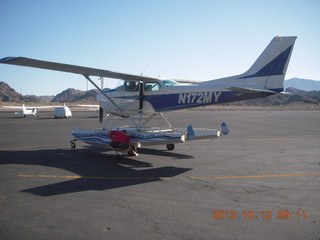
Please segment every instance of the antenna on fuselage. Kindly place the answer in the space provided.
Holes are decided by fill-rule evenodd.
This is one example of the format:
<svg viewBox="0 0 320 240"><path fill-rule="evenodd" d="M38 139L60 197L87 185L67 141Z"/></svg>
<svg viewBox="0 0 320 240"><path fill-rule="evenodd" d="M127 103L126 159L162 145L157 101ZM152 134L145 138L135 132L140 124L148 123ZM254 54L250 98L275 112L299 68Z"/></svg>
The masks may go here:
<svg viewBox="0 0 320 240"><path fill-rule="evenodd" d="M143 75L145 71L149 66L151 64L148 64L143 70L140 74L140 76L144 76Z"/></svg>
<svg viewBox="0 0 320 240"><path fill-rule="evenodd" d="M166 70L168 69L168 64L160 73L158 76L160 79L161 77Z"/></svg>

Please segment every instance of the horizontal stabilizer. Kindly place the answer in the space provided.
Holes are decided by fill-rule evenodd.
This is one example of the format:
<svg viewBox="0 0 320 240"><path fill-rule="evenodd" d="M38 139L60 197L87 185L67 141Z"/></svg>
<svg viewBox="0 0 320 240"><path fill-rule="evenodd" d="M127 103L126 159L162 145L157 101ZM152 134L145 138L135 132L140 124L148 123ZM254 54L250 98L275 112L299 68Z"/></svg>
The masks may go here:
<svg viewBox="0 0 320 240"><path fill-rule="evenodd" d="M276 94L277 92L263 88L259 88L255 87L256 88L247 87L249 88L233 87L228 87L230 88L226 88L233 91L237 91L238 92L247 94L248 93L260 93L264 92L267 93L271 93Z"/></svg>

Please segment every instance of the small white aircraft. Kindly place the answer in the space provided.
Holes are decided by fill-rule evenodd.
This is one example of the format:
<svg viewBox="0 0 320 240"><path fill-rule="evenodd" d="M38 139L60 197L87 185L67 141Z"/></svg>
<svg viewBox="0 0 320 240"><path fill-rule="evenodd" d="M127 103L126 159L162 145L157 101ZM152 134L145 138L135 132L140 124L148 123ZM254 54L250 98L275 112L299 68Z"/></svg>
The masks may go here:
<svg viewBox="0 0 320 240"><path fill-rule="evenodd" d="M168 150L174 149L174 143L179 143L191 140L216 138L229 132L226 124L222 123L220 129L204 129L194 130L190 124L186 131L181 132L173 127L163 115L164 112L197 107L203 107L216 104L258 98L266 97L283 91L283 82L296 38L275 36L270 43L250 68L244 74L219 79L200 82L183 80L178 81L122 73L99 69L52 62L20 57L9 57L1 59L0 63L24 66L81 74L95 86L100 92L97 96L97 100L100 106L100 121L105 110L108 114L107 120L102 130L93 130L87 129L73 130L72 135L76 138L71 141L71 146L75 149L75 141L80 140L89 144L108 147L111 141L107 133L112 129L125 129L130 137L133 146L138 147L147 145L166 144ZM100 89L89 76L120 79L124 81L122 85L114 89ZM164 128L149 126L150 122L159 116L168 126ZM126 122L125 128L120 126Z"/></svg>
<svg viewBox="0 0 320 240"><path fill-rule="evenodd" d="M33 106L27 107L23 104L22 106L3 106L3 108L18 109L22 109L22 112L15 112L16 115L20 115L24 117L31 115L35 117L39 117L38 113L37 112L38 109L47 109L54 108L54 117L57 118L68 118L72 117L72 113L69 107L65 105L63 106L49 106L51 105L45 106Z"/></svg>
<svg viewBox="0 0 320 240"><path fill-rule="evenodd" d="M49 109L54 108L54 110L53 114L55 118L70 118L72 117L72 113L70 109L70 108L79 107L83 108L83 107L94 110L99 110L99 105L76 105L66 106L66 103L62 106L55 106L51 105L43 106L33 106L27 107L23 104L22 106L3 106L3 108L18 109L22 109L22 112L15 112L15 115L20 115L24 117L28 115L32 115L35 117L39 117L38 112L37 114L37 109Z"/></svg>
<svg viewBox="0 0 320 240"><path fill-rule="evenodd" d="M25 116L30 115L38 117L37 110L37 108L33 107L25 107L24 103L22 106L3 106L3 108L18 109L22 109L22 112L15 112L15 115L20 115L24 117L27 117Z"/></svg>

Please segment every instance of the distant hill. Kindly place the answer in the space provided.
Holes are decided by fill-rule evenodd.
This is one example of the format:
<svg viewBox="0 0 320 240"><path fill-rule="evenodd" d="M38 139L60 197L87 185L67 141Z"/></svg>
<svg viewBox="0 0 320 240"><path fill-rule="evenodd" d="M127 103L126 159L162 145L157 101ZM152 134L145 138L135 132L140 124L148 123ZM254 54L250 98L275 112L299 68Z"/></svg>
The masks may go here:
<svg viewBox="0 0 320 240"><path fill-rule="evenodd" d="M0 101L5 102L50 102L53 98L53 96L45 96L27 95L21 95L21 94L17 92L6 83L4 82L0 82Z"/></svg>
<svg viewBox="0 0 320 240"><path fill-rule="evenodd" d="M37 96L37 98L38 98L40 102L51 102L55 96L53 95L48 95L44 96Z"/></svg>
<svg viewBox="0 0 320 240"><path fill-rule="evenodd" d="M311 91L315 90L316 91L320 91L320 81L311 80L307 79L296 78L292 78L284 81L284 89L286 89L290 87L306 91Z"/></svg>
<svg viewBox="0 0 320 240"><path fill-rule="evenodd" d="M52 102L62 102L60 103L67 102L79 102L77 101L86 102L92 102L96 101L96 96L97 92L96 90L84 91L78 90L71 88L68 89L56 95L51 101Z"/></svg>
<svg viewBox="0 0 320 240"><path fill-rule="evenodd" d="M25 95L21 95L21 94L17 92L6 83L4 82L0 82L0 101L5 102L62 102L60 103L69 102L76 102L91 103L96 101L96 98L97 90L83 91L70 88L60 93L55 96L47 96Z"/></svg>
<svg viewBox="0 0 320 240"><path fill-rule="evenodd" d="M0 101L7 102L14 102L21 101L23 97L20 93L18 93L13 89L6 83L4 82L0 82Z"/></svg>

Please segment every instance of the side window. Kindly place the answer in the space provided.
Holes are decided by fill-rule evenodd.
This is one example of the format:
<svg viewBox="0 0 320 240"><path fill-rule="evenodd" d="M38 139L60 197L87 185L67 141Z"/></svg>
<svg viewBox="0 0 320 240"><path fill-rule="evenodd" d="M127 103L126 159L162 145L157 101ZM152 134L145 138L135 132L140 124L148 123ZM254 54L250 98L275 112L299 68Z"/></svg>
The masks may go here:
<svg viewBox="0 0 320 240"><path fill-rule="evenodd" d="M146 82L145 85L144 90L147 91L158 91L161 87L159 83L155 82Z"/></svg>
<svg viewBox="0 0 320 240"><path fill-rule="evenodd" d="M129 92L134 91L138 91L138 82L136 81L128 81L124 82L124 91Z"/></svg>

